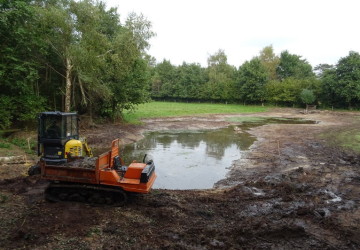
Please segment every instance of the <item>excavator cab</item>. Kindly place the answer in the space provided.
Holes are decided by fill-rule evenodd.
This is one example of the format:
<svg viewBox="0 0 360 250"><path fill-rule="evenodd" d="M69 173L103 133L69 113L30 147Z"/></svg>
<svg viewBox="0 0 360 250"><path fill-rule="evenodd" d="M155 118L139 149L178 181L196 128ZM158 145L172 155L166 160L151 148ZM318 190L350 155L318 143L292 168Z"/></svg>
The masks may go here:
<svg viewBox="0 0 360 250"><path fill-rule="evenodd" d="M39 137L42 141L51 140L60 140L64 139L66 140L75 139L79 139L78 124L78 117L77 113L73 113L51 112L44 112L39 114Z"/></svg>
<svg viewBox="0 0 360 250"><path fill-rule="evenodd" d="M79 132L78 125L79 119L77 113L67 113L55 111L56 112L44 112L39 114L38 119L38 155L49 165L59 165L68 162L72 158L81 157L85 155L92 156L91 151L88 147L86 142L79 141Z"/></svg>

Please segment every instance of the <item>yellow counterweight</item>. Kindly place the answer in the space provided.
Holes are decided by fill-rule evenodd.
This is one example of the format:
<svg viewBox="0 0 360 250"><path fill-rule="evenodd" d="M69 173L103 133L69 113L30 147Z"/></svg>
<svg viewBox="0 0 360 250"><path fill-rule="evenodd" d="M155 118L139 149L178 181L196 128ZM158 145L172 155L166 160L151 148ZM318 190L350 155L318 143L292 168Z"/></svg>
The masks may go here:
<svg viewBox="0 0 360 250"><path fill-rule="evenodd" d="M65 158L75 157L79 157L83 156L83 145L81 141L80 140L70 139L65 145Z"/></svg>

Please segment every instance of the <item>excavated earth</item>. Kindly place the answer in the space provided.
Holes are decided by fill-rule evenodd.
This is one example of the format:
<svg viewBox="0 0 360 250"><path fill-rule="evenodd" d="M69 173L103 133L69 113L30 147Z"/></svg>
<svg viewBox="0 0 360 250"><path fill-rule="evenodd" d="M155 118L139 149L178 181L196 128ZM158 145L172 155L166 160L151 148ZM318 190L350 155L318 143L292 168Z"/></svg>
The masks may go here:
<svg viewBox="0 0 360 250"><path fill-rule="evenodd" d="M235 162L226 179L220 180L211 190L153 190L149 195L132 195L128 204L123 207L95 207L81 203L51 203L44 201L43 194L48 183L36 177L29 177L25 175L27 167L21 160L0 163L0 249L30 249L221 249L360 249L360 178L359 155L337 146L331 135L353 128L359 128L359 113L322 111L305 115L294 109L275 109L269 112L241 115L215 115L196 117L184 117L146 120L142 126L108 124L89 129L83 129L82 133L86 135L91 146L100 148L109 147L111 139L120 137L123 143L129 143L141 139L143 131L177 129L214 129L234 124L226 121L228 117L245 116L300 118L318 121L318 124L270 124L252 128L249 132L257 137L257 141Z"/></svg>

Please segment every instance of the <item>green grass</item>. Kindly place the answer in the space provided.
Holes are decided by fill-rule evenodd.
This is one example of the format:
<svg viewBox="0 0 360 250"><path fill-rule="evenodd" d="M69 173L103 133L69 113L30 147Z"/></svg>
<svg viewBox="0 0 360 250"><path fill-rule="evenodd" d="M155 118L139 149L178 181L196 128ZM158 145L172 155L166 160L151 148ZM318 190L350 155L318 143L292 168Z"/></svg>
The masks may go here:
<svg viewBox="0 0 360 250"><path fill-rule="evenodd" d="M358 153L360 153L360 129L349 129L351 130L337 132L335 133L333 132L329 134L321 134L320 137L327 140L331 145L339 146L349 150L354 151Z"/></svg>
<svg viewBox="0 0 360 250"><path fill-rule="evenodd" d="M0 148L9 149L11 148L11 144L0 140Z"/></svg>
<svg viewBox="0 0 360 250"><path fill-rule="evenodd" d="M31 154L35 154L35 151L31 149L36 147L36 141L30 140L29 141L25 139L19 138L15 138L10 141L10 142L15 145L19 147L25 151L26 153ZM30 149L29 147L30 145Z"/></svg>
<svg viewBox="0 0 360 250"><path fill-rule="evenodd" d="M264 112L268 109L266 107L256 106L248 106L232 104L218 104L196 103L189 103L167 102L151 102L145 104L139 105L135 112L125 112L124 117L125 121L132 124L136 124L141 123L140 120L146 118L172 117L181 116L216 114L246 113Z"/></svg>
<svg viewBox="0 0 360 250"><path fill-rule="evenodd" d="M341 132L336 135L337 140L341 146L345 148L350 149L359 153L360 153L360 130L350 130L352 131L347 131Z"/></svg>

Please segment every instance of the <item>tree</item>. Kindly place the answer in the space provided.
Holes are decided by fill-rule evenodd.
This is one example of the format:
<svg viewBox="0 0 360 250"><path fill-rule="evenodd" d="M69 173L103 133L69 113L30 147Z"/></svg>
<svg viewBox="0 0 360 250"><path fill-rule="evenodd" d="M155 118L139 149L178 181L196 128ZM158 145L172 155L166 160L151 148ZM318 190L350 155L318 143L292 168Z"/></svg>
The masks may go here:
<svg viewBox="0 0 360 250"><path fill-rule="evenodd" d="M320 82L321 80L321 101L326 105L333 107L335 106L340 107L344 107L346 104L343 99L338 93L338 83L336 79L336 68L332 68L332 69L325 70L321 75Z"/></svg>
<svg viewBox="0 0 360 250"><path fill-rule="evenodd" d="M203 88L207 80L205 74L205 70L198 64L194 64L196 63L191 64L183 63L182 65L178 67L177 72L178 78L177 76L177 81L179 86L181 90L180 92L180 96L182 99L186 99L197 100L201 98L201 91Z"/></svg>
<svg viewBox="0 0 360 250"><path fill-rule="evenodd" d="M269 82L266 86L266 92L267 94L266 99L270 102L277 104L289 105L293 105L296 101L301 89L299 86L300 85L300 81L294 78L287 78L282 81L273 81Z"/></svg>
<svg viewBox="0 0 360 250"><path fill-rule="evenodd" d="M41 57L44 44L40 38L40 31L37 26L38 20L36 9L29 4L30 0L3 0L0 6L0 81L0 86L1 90L0 97L0 128L4 128L8 127L14 122L22 122L32 120L38 112L42 110L45 106L45 98L41 97L38 82L39 76L38 71L41 66L36 58Z"/></svg>
<svg viewBox="0 0 360 250"><path fill-rule="evenodd" d="M224 68L227 67L227 57L224 51L224 50L219 49L217 52L212 55L211 54L207 60L208 64L208 67L212 67L219 66Z"/></svg>
<svg viewBox="0 0 360 250"><path fill-rule="evenodd" d="M321 82L314 78L299 79L290 77L280 81L270 81L266 86L266 100L273 103L285 105L292 105L301 104L301 92L303 89L307 89L313 92L316 97L320 92Z"/></svg>
<svg viewBox="0 0 360 250"><path fill-rule="evenodd" d="M64 110L68 111L73 108L81 109L85 112L94 113L100 115L113 116L121 113L123 108L131 108L135 105L147 100L148 93L146 89L149 85L149 78L147 60L144 51L150 45L146 44L151 34L151 23L147 21L143 24L138 22L146 21L144 17L138 18L134 15L127 21L128 27L122 26L115 8L106 9L104 4L88 0L84 1L64 0L59 0L43 9L43 19L46 40L60 63L50 67L64 78L66 83L63 91L65 100ZM142 28L146 28L146 32L142 32ZM76 98L81 100L80 105ZM134 76L135 71L138 77Z"/></svg>
<svg viewBox="0 0 360 250"><path fill-rule="evenodd" d="M219 50L214 54L209 56L208 61L208 76L209 80L204 87L203 95L203 99L210 99L219 101L222 100L227 100L231 99L232 95L232 87L234 80L235 68L227 63L227 56L223 50Z"/></svg>
<svg viewBox="0 0 360 250"><path fill-rule="evenodd" d="M151 30L152 26L151 22L142 14L139 15L134 12L131 12L128 16L125 23L125 27L129 29L133 34L135 42L138 48L141 52L145 52L146 50L150 48L150 46L149 39L150 39L156 35L156 33Z"/></svg>
<svg viewBox="0 0 360 250"><path fill-rule="evenodd" d="M334 69L334 66L333 65L325 64L320 64L316 66L315 65L314 71L316 75L318 78L322 78L327 71Z"/></svg>
<svg viewBox="0 0 360 250"><path fill-rule="evenodd" d="M263 103L265 99L265 85L268 80L268 74L266 69L261 62L260 58L254 58L251 60L246 62L239 68L238 75L238 79L235 85L239 94L240 99L241 99L245 102L249 102L254 103L259 102Z"/></svg>
<svg viewBox="0 0 360 250"><path fill-rule="evenodd" d="M335 73L335 78L337 83L336 92L339 96L343 98L350 108L351 108L353 104L360 102L360 55L358 52L350 51L348 56L340 59L337 65Z"/></svg>
<svg viewBox="0 0 360 250"><path fill-rule="evenodd" d="M174 91L175 82L176 74L176 67L172 65L170 61L166 60L163 60L163 61L155 66L155 73L152 79L152 95L153 97L162 98L166 98L173 97Z"/></svg>
<svg viewBox="0 0 360 250"><path fill-rule="evenodd" d="M52 55L57 57L59 63L61 61L61 68L57 65L51 65L51 68L65 79L64 96L64 111L68 113L71 109L71 102L72 80L74 68L74 52L79 49L77 48L82 38L83 32L77 28L78 21L78 17L74 11L78 3L74 1L61 0L48 3L45 0L46 8L39 7L39 11L42 18L41 22L43 25L44 34L43 35L44 40L48 43L51 50ZM84 4L90 4L87 0Z"/></svg>
<svg viewBox="0 0 360 250"><path fill-rule="evenodd" d="M273 48L271 44L270 46L264 47L260 52L259 58L262 64L266 70L268 74L268 79L271 80L275 80L277 79L277 75L276 70L280 62L280 58L274 54Z"/></svg>
<svg viewBox="0 0 360 250"><path fill-rule="evenodd" d="M314 95L313 91L312 91L308 89L303 89L300 94L300 97L303 103L307 105L314 103L314 102L316 99L315 95Z"/></svg>
<svg viewBox="0 0 360 250"><path fill-rule="evenodd" d="M301 79L309 77L314 77L314 73L312 71L312 67L306 60L302 59L301 60L301 56L291 54L287 51L283 51L280 56L280 61L278 66L276 70L278 76L280 80L284 80L285 78L292 77L299 79Z"/></svg>
<svg viewBox="0 0 360 250"><path fill-rule="evenodd" d="M110 100L112 96L112 91L106 75L111 72L111 68L109 67L110 61L108 57L114 50L112 42L116 39L117 34L122 30L119 24L119 17L114 8L112 8L108 11L105 10L105 6L102 4L95 5L91 2L87 1L81 2L72 2L69 11L74 17L73 22L74 29L78 35L74 37L74 42L71 46L71 53L73 65L73 87L74 92L72 108L79 110L83 110L89 113L91 118L93 113L100 114L100 109L101 105L94 107L93 103L103 103L103 100Z"/></svg>

